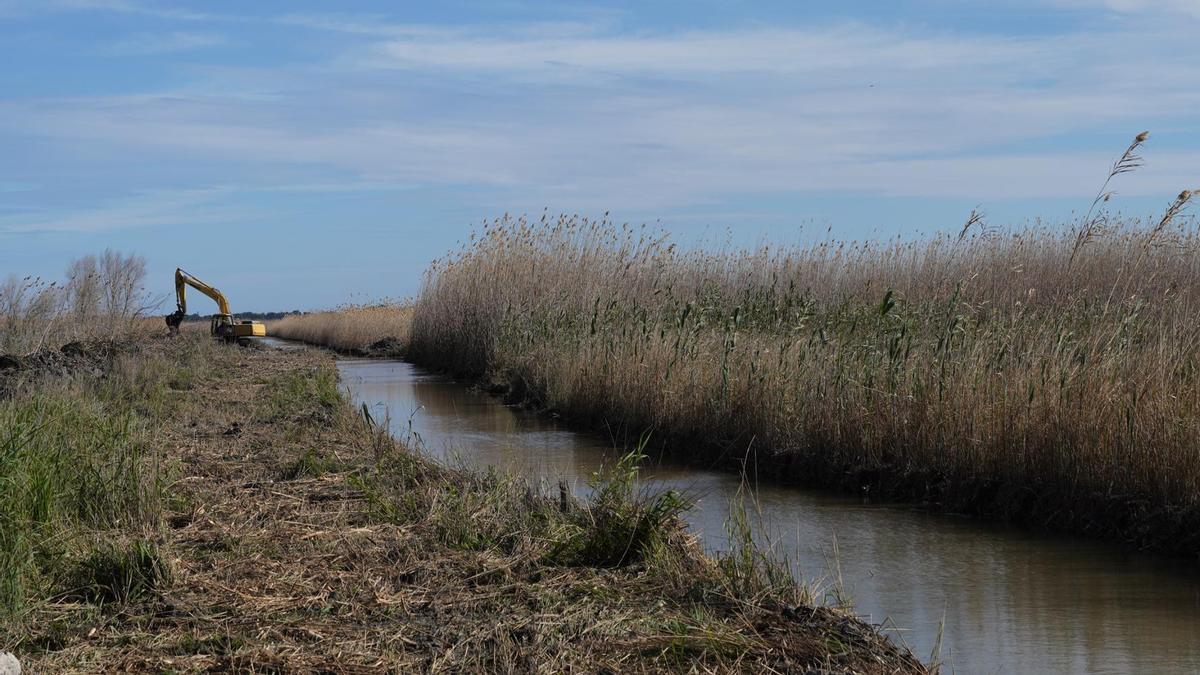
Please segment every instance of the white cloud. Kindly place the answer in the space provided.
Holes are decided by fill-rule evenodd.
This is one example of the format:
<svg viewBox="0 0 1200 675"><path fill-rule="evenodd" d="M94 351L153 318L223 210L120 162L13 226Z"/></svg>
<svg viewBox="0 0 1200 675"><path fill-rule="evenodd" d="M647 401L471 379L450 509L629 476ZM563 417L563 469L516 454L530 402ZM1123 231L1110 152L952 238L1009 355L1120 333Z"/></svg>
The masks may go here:
<svg viewBox="0 0 1200 675"><path fill-rule="evenodd" d="M1124 14L1184 14L1200 18L1200 0L1048 0L1047 5L1075 9L1097 9Z"/></svg>
<svg viewBox="0 0 1200 675"><path fill-rule="evenodd" d="M405 36L418 36L429 37L450 35L456 32L450 29L440 28L418 24L399 24L389 21L385 17L378 15L340 15L318 14L286 14L273 20L280 25L354 34L392 37Z"/></svg>
<svg viewBox="0 0 1200 675"><path fill-rule="evenodd" d="M941 37L918 38L854 23L819 30L771 29L695 32L671 35L567 37L537 35L506 39L476 35L459 35L438 39L405 38L388 41L376 46L377 58L368 63L378 67L439 67L490 72L573 70L595 73L642 73L656 75L683 75L726 76L743 72L789 76L815 74L831 79L852 70L867 76L880 66L888 71L913 71L1003 64L1017 67L1037 51L1039 43L1018 40Z"/></svg>
<svg viewBox="0 0 1200 675"><path fill-rule="evenodd" d="M603 26L562 37L544 25L497 31L394 25L368 19L291 16L282 22L350 35L340 58L314 67L213 69L186 88L153 94L0 101L0 128L45 142L125 158L212 162L267 176L299 167L381 186L413 185L487 187L534 207L662 209L763 192L847 190L877 194L978 199L1090 196L1111 159L1142 128L1196 129L1193 111L1200 107L1200 56L1186 27L1123 26L1101 33L1011 37L975 36L853 24L801 29L765 28L654 34L615 33ZM1124 195L1167 195L1200 181L1200 151L1159 147L1152 135L1145 168L1116 186ZM108 206L105 215L31 224L43 227L101 227L102 222L160 223L177 213L142 195L135 205ZM1091 133L1088 151L1059 139ZM228 176L212 175L211 184L226 184ZM1094 149L1099 136L1111 153Z"/></svg>
<svg viewBox="0 0 1200 675"><path fill-rule="evenodd" d="M222 221L228 213L214 213L208 205L222 193L220 189L194 189L187 190L147 192L111 201L97 207L35 216L12 216L0 218L0 233L52 232L93 232L132 227Z"/></svg>
<svg viewBox="0 0 1200 675"><path fill-rule="evenodd" d="M271 193L361 193L409 189L413 186L398 183L326 182L284 183L260 185L215 185L203 188L139 191L126 197L108 200L89 208L63 209L41 214L0 216L0 234L16 234L34 232L103 232L134 227L215 224L264 215L252 207L230 205L233 199L249 195ZM5 186L0 183L0 193Z"/></svg>
<svg viewBox="0 0 1200 675"><path fill-rule="evenodd" d="M107 52L119 55L141 55L183 52L225 45L228 41L219 34L174 31L162 33L144 33L127 37L109 45Z"/></svg>
<svg viewBox="0 0 1200 675"><path fill-rule="evenodd" d="M205 21L215 19L216 15L157 4L149 4L127 0L40 0L34 3L14 3L39 10L62 11L85 11L136 14L166 19L185 21Z"/></svg>

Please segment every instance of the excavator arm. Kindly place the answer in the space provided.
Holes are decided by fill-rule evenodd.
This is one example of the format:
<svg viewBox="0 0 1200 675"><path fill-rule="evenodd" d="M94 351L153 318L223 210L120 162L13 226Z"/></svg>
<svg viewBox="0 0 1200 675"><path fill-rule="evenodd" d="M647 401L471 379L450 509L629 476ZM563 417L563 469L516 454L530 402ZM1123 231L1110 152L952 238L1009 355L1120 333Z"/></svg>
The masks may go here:
<svg viewBox="0 0 1200 675"><path fill-rule="evenodd" d="M227 299L218 289L189 274L178 267L175 274L175 282L177 302L177 310L179 314L186 315L186 286L190 285L215 301L218 306L219 314L226 315L231 315L231 313Z"/></svg>

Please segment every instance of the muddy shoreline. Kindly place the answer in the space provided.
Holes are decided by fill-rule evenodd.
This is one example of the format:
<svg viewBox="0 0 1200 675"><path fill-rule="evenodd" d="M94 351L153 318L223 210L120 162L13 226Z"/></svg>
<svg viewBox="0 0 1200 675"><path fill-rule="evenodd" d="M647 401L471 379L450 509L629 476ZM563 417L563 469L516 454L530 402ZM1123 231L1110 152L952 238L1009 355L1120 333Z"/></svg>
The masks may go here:
<svg viewBox="0 0 1200 675"><path fill-rule="evenodd" d="M1200 530L1173 514L1157 514L1147 510L1148 501L1131 496L1127 502L1114 502L1102 494L1075 509L1062 509L1059 500L1025 486L966 476L952 476L906 464L832 464L823 458L782 448L764 448L753 438L714 439L656 428L649 422L615 422L592 406L568 408L548 406L543 395L521 378L493 372L479 377L447 368L436 359L415 357L411 352L395 357L447 376L537 414L551 416L582 432L614 434L634 446L646 429L653 429L646 451L650 456L700 468L717 468L781 486L834 491L861 497L865 502L898 503L938 514L979 518L987 522L1023 528L1032 532L1069 534L1109 542L1123 548L1183 558L1200 559ZM812 439L810 445L822 445L821 439ZM827 444L837 443L837 439L825 439Z"/></svg>
<svg viewBox="0 0 1200 675"><path fill-rule="evenodd" d="M654 429L645 451L658 460L667 459L685 466L709 469L716 468L783 486L834 491L860 497L865 502L900 503L933 513L980 518L986 522L1019 527L1032 532L1078 535L1116 544L1123 548L1191 559L1200 558L1200 531L1176 514L1157 514L1148 510L1150 501L1131 496L1125 503L1100 495L1074 509L1064 509L1056 498L1025 486L977 476L953 476L903 463L855 464L833 463L812 454L781 448L764 448L753 438L730 438L715 440L706 436L666 431L647 422L614 421L593 405L568 408L548 406L543 395L517 375L490 372L481 376L456 370L437 359L405 348L403 341L389 336L364 349L339 349L313 342L300 341L347 356L404 360L537 414L550 416L577 430L621 438L629 448L637 443L646 429ZM813 439L809 445L821 445L821 439ZM838 439L826 439L825 444L836 444Z"/></svg>

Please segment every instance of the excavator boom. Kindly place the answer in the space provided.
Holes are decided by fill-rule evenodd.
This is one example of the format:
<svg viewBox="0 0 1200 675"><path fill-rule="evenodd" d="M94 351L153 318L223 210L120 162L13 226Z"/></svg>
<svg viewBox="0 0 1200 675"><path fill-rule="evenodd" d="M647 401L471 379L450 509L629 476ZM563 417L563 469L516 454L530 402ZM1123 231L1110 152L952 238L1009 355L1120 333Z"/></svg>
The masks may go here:
<svg viewBox="0 0 1200 675"><path fill-rule="evenodd" d="M175 282L177 301L177 308L181 313L186 315L186 286L190 285L214 300L218 305L219 313L225 315L231 315L231 313L227 299L219 290L191 275L178 267L175 274Z"/></svg>

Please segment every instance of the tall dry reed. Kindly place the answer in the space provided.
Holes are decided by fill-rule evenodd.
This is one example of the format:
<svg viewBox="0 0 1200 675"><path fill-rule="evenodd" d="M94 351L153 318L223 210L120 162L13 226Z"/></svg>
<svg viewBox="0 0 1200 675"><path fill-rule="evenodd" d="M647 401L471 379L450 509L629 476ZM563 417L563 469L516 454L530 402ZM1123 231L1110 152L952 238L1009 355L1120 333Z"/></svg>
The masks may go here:
<svg viewBox="0 0 1200 675"><path fill-rule="evenodd" d="M412 318L412 307L401 304L386 304L351 306L332 311L287 316L268 325L270 335L329 347L344 352L366 352L374 345L384 342L388 343L387 352L402 352L407 344Z"/></svg>
<svg viewBox="0 0 1200 675"><path fill-rule="evenodd" d="M1191 196L1185 192L1161 220L1116 222L1104 213L1074 228L1031 227L1005 233L975 226L957 236L937 236L921 241L825 241L806 246L712 252L680 249L655 232L576 217L499 219L457 252L433 265L415 306L410 356L420 363L507 382L525 395L575 418L639 433L649 429L679 452L703 458L747 456L797 480L847 485L886 498L905 498L1063 529L1097 532L1150 546L1200 552L1200 265L1194 224L1178 218Z"/></svg>

